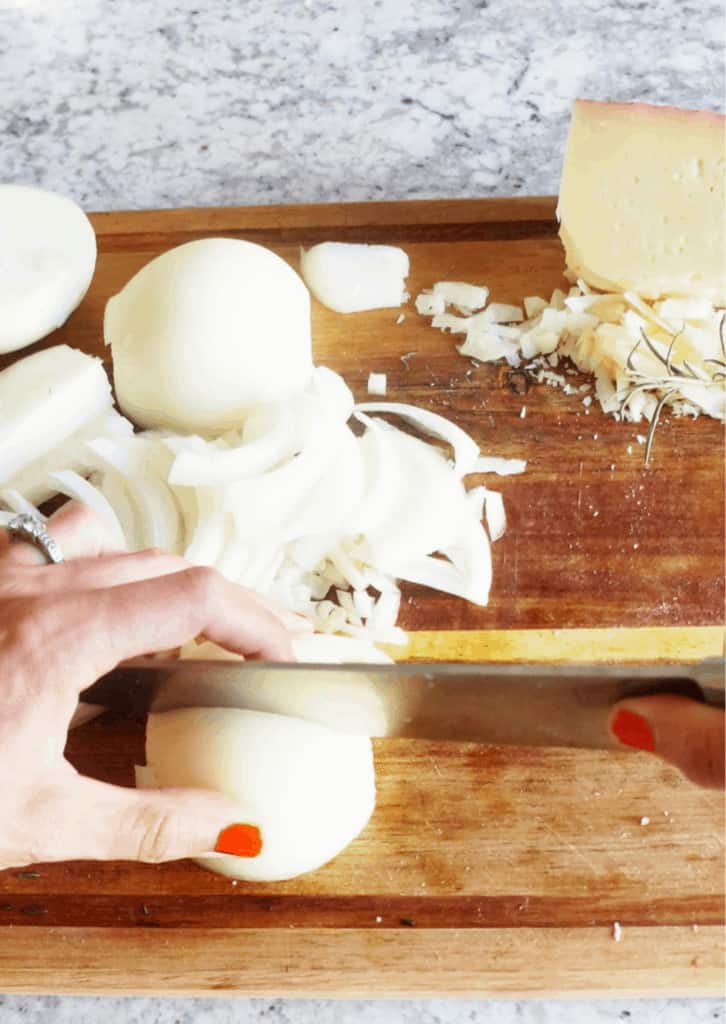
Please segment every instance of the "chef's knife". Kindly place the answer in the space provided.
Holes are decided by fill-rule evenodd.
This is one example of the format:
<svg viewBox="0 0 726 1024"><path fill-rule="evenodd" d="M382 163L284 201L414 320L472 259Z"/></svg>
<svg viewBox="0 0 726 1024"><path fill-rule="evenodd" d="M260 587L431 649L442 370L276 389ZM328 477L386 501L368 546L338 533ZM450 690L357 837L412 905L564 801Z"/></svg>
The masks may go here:
<svg viewBox="0 0 726 1024"><path fill-rule="evenodd" d="M135 715L191 707L224 707L272 712L303 718L344 731L380 737L408 737L501 744L580 747L605 749L615 745L606 728L609 709L622 698L667 693L691 697L719 707L724 707L724 658L680 666L530 665L455 663L402 663L390 665L284 664L259 662L145 659L124 663L81 694L81 700Z"/></svg>

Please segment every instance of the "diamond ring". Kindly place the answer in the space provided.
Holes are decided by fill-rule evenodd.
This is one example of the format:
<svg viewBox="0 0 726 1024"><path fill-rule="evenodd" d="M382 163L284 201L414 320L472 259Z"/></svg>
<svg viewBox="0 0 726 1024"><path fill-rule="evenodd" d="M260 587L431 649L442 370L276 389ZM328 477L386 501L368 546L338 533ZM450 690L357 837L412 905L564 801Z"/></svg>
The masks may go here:
<svg viewBox="0 0 726 1024"><path fill-rule="evenodd" d="M59 546L50 534L41 520L31 515L24 513L18 515L9 522L6 527L12 539L28 543L38 549L45 557L49 563L58 564L63 562L64 558Z"/></svg>

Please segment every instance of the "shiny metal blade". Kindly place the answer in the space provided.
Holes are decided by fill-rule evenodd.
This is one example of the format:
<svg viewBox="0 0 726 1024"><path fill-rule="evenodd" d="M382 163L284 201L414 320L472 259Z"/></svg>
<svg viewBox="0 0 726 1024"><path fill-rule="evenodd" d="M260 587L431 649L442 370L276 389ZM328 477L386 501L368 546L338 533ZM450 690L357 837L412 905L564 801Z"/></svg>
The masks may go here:
<svg viewBox="0 0 726 1024"><path fill-rule="evenodd" d="M625 697L670 692L724 706L724 660L714 659L694 665L673 666L531 665L448 663L377 665L324 665L195 660L170 662L148 659L122 665L84 692L80 699L124 712L158 712L187 707L229 707L277 713L311 720L339 730L379 737L394 736L504 744L606 748L614 746L606 726L610 707Z"/></svg>

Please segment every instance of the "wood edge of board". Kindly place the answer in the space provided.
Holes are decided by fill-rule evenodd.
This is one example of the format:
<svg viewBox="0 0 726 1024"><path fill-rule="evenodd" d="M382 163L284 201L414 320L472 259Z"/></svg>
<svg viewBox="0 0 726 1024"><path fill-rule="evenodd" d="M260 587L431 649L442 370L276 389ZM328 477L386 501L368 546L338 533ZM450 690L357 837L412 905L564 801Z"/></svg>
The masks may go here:
<svg viewBox="0 0 726 1024"><path fill-rule="evenodd" d="M88 213L95 232L102 236L125 236L158 232L199 232L321 229L384 229L428 226L432 228L452 224L490 224L500 222L543 222L556 230L556 197L551 195L506 197L395 201L247 206L198 207L121 211L98 211Z"/></svg>
<svg viewBox="0 0 726 1024"><path fill-rule="evenodd" d="M628 663L633 662L688 663L724 655L726 631L722 626L683 626L679 627L628 627L560 629L519 629L456 631L410 631L406 646L382 645L395 660L469 661L523 663L559 663L578 662Z"/></svg>
<svg viewBox="0 0 726 1024"><path fill-rule="evenodd" d="M430 996L529 998L560 997L685 997L722 995L724 984L724 940L721 926L703 927L696 933L688 926L624 928L621 941L615 942L611 928L552 928L486 929L463 933L453 929L423 930L404 928L377 932L371 929L303 929L286 931L285 943L265 929L189 930L182 935L142 929L56 928L39 935L37 929L0 928L0 989L7 993L171 996L224 995L352 998Z"/></svg>

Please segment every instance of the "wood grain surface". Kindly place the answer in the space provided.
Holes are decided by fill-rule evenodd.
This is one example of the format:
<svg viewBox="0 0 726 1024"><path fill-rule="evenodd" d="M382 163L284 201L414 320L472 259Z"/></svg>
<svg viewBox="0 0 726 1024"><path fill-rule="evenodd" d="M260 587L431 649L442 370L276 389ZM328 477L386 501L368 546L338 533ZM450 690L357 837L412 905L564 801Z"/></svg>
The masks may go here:
<svg viewBox="0 0 726 1024"><path fill-rule="evenodd" d="M0 872L0 991L352 994L717 993L724 985L724 817L722 796L697 789L660 761L643 755L397 741L377 742L378 807L366 831L339 858L311 876L275 885L234 884L185 862L162 866L76 863ZM362 400L369 371L387 372L389 395L447 414L476 437L485 453L527 458L528 471L520 477L486 479L506 496L508 532L494 547L494 583L490 605L483 609L415 587L406 588L402 624L413 633L397 657L475 660L691 660L723 651L724 559L724 430L712 420L663 420L650 469L643 468L642 426L619 424L550 387L533 385L525 396L514 394L506 367L471 365L409 305L399 326L397 309L342 316L313 305L315 359L341 372ZM297 266L298 247L322 240L378 241L404 245L411 259L410 294L443 278L487 283L495 300L519 302L525 294L549 294L561 281L563 258L551 198L164 211L96 215L100 261L91 290L76 314L42 345L66 342L103 356L102 319L106 299L155 254L188 239L220 234L260 241ZM68 756L84 772L128 786L134 763L143 760L143 734L131 724L107 715L70 736ZM622 942L612 939L613 921L623 925Z"/></svg>

